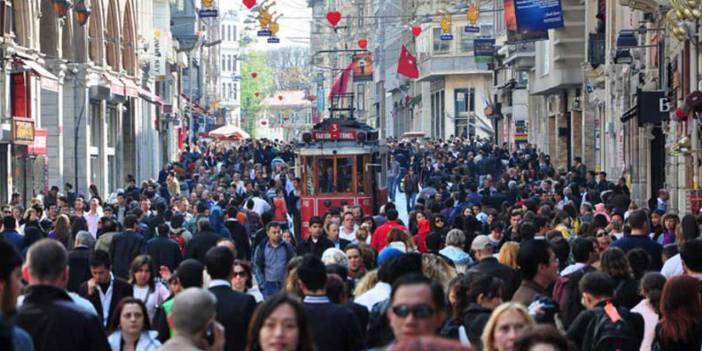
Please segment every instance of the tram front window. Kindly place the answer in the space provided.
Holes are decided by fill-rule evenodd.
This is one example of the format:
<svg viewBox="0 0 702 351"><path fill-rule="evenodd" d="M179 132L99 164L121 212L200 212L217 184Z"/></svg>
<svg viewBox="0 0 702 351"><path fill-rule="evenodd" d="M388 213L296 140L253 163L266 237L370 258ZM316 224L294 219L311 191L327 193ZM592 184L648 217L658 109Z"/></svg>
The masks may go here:
<svg viewBox="0 0 702 351"><path fill-rule="evenodd" d="M337 177L337 192L344 193L348 193L352 192L353 170L353 163L352 158L337 158L337 167L336 171Z"/></svg>
<svg viewBox="0 0 702 351"><path fill-rule="evenodd" d="M330 193L334 191L334 184L333 163L333 159L319 159L318 164L318 169L319 175L318 179L319 183L319 191L322 193Z"/></svg>

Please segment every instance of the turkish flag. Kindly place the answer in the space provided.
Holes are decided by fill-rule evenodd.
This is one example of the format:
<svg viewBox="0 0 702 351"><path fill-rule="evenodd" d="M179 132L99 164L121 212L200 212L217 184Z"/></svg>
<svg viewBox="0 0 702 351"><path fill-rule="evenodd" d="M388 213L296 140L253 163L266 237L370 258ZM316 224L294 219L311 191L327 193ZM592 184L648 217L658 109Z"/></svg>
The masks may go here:
<svg viewBox="0 0 702 351"><path fill-rule="evenodd" d="M338 95L343 95L347 93L348 87L352 76L351 76L354 63L352 62L341 72L333 85L329 94L330 99Z"/></svg>
<svg viewBox="0 0 702 351"><path fill-rule="evenodd" d="M410 54L406 47L403 45L401 49L400 57L399 57L397 73L405 76L409 78L413 78L415 79L419 77L419 73L417 65L416 58Z"/></svg>

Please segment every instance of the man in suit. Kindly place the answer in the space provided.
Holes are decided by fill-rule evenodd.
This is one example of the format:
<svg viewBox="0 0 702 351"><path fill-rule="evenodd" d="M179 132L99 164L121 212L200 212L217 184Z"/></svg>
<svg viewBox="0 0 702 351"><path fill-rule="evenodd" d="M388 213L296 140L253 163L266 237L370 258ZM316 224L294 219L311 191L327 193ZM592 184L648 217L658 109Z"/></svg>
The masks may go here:
<svg viewBox="0 0 702 351"><path fill-rule="evenodd" d="M110 245L110 250L109 254L113 261L113 272L118 278L125 279L129 278L129 269L134 258L139 255L144 253L145 247L145 239L138 231L138 220L135 215L130 214L125 217L124 222L125 231L114 236Z"/></svg>
<svg viewBox="0 0 702 351"><path fill-rule="evenodd" d="M99 316L102 320L103 325L107 326L118 303L123 297L131 297L133 294L133 289L131 285L125 281L115 277L111 272L111 263L109 254L99 250L92 253L90 260L90 271L92 278L81 285L79 289L79 294L90 301L97 311Z"/></svg>
<svg viewBox="0 0 702 351"><path fill-rule="evenodd" d="M238 221L237 216L239 212L236 207L230 207L226 212L226 218L224 225L229 231L232 239L235 243L237 250L237 258L240 259L250 261L251 259L251 245L249 239L248 233L244 225Z"/></svg>
<svg viewBox="0 0 702 351"><path fill-rule="evenodd" d="M157 269L162 266L166 266L173 272L183 258L178 244L174 241L169 239L168 236L170 229L168 225L164 223L157 225L157 235L146 243L146 253L153 258L154 265Z"/></svg>
<svg viewBox="0 0 702 351"><path fill-rule="evenodd" d="M352 311L343 306L333 304L326 295L326 289L327 275L325 266L319 258L308 254L303 259L298 269L298 282L305 296L303 303L306 314L313 317L308 320L311 334L315 336L316 349L320 351L353 350L361 350L364 345L359 321Z"/></svg>
<svg viewBox="0 0 702 351"><path fill-rule="evenodd" d="M209 290L217 297L216 316L217 321L225 327L226 338L225 347L225 351L243 351L246 345L247 327L255 309L256 303L253 296L232 290L230 282L233 274L233 265L235 257L231 250L226 247L221 246L217 246L210 249L205 256L207 271L212 279L209 284Z"/></svg>
<svg viewBox="0 0 702 351"><path fill-rule="evenodd" d="M82 283L90 279L91 275L89 267L90 265L90 257L92 252L91 247L94 241L92 235L87 231L78 231L74 244L74 249L68 253L68 259L69 275L66 289L74 293L78 291Z"/></svg>
<svg viewBox="0 0 702 351"><path fill-rule="evenodd" d="M214 232L212 230L208 219L204 218L197 221L198 232L196 233L187 245L185 256L187 258L193 258L198 260L203 263L205 262L205 256L208 250L216 245L217 243L222 237Z"/></svg>
<svg viewBox="0 0 702 351"><path fill-rule="evenodd" d="M311 254L316 257L321 259L323 253L326 249L335 247L335 244L328 238L322 235L323 233L323 222L321 218L317 216L312 216L309 221L309 229L310 233L309 237L298 245L298 254L300 255Z"/></svg>

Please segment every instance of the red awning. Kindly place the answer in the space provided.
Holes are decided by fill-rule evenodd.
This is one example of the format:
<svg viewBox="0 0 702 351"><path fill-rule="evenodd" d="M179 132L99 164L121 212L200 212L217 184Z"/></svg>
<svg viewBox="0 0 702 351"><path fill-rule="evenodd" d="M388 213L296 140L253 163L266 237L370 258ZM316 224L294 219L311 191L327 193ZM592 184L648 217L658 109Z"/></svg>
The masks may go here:
<svg viewBox="0 0 702 351"><path fill-rule="evenodd" d="M120 79L113 75L109 73L104 73L103 76L107 82L109 86L111 94L125 96L125 85Z"/></svg>
<svg viewBox="0 0 702 351"><path fill-rule="evenodd" d="M126 96L133 97L138 97L139 95L139 87L132 79L126 78L121 78L120 81L124 84L125 88L125 92Z"/></svg>
<svg viewBox="0 0 702 351"><path fill-rule="evenodd" d="M36 62L29 59L18 58L22 65L30 70L34 74L41 77L41 87L44 89L49 90L57 93L59 88L58 83L58 77L49 71L40 64Z"/></svg>

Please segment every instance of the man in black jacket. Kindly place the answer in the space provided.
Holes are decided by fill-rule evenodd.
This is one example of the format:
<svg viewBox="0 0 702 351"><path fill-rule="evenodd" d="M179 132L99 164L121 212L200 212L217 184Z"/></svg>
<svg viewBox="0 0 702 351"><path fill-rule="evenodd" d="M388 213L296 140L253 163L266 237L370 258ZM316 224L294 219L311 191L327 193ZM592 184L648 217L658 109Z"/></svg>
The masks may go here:
<svg viewBox="0 0 702 351"><path fill-rule="evenodd" d="M132 262L135 257L145 252L145 239L138 231L139 226L137 217L132 214L125 216L124 223L125 231L114 236L110 244L110 250L109 254L113 261L113 272L118 278L125 279L129 279L129 270Z"/></svg>
<svg viewBox="0 0 702 351"><path fill-rule="evenodd" d="M579 285L582 296L582 302L586 309L579 314L567 330L567 337L575 344L581 347L581 351L594 349L599 341L594 338L598 333L597 328L602 318L612 318L613 324L622 319L629 327L620 330L630 330L629 334L620 332L617 338L627 339L632 343L631 350L638 350L644 335L644 320L640 314L631 312L623 307L613 305L611 300L614 294L614 282L608 274L601 272L594 271L585 274L580 281Z"/></svg>
<svg viewBox="0 0 702 351"><path fill-rule="evenodd" d="M313 317L308 320L311 333L315 338L316 350L323 351L360 350L364 347L359 322L354 314L346 307L334 304L326 297L326 287L327 275L325 266L319 258L308 254L303 259L297 270L298 276L298 282L305 296L303 301L306 314Z"/></svg>
<svg viewBox="0 0 702 351"><path fill-rule="evenodd" d="M178 244L174 241L169 239L168 236L170 229L168 225L164 223L157 225L156 237L148 241L146 245L146 253L152 257L155 268L158 269L162 266L168 267L170 271L174 271L183 258Z"/></svg>
<svg viewBox="0 0 702 351"><path fill-rule="evenodd" d="M208 219L204 218L197 221L197 232L190 241L187 246L185 256L187 258L193 258L198 260L204 264L205 260L205 256L208 250L216 245L217 243L222 237L214 232L212 230Z"/></svg>
<svg viewBox="0 0 702 351"><path fill-rule="evenodd" d="M323 253L326 249L335 247L335 244L328 238L322 235L323 230L323 222L321 218L317 216L312 216L309 221L309 230L310 234L309 237L298 245L298 255L312 254L314 256L321 259Z"/></svg>
<svg viewBox="0 0 702 351"><path fill-rule="evenodd" d="M91 243L94 244L94 240L91 234L87 231L78 231L74 244L74 249L68 253L68 259L69 275L67 285L67 290L73 292L78 292L81 284L90 279L91 276L89 267L90 265L90 257L92 252Z"/></svg>
<svg viewBox="0 0 702 351"><path fill-rule="evenodd" d="M230 207L226 212L226 217L224 225L229 231L232 239L235 243L237 250L237 259L251 261L251 247L248 234L244 225L238 222L237 217L238 209L234 207Z"/></svg>
<svg viewBox="0 0 702 351"><path fill-rule="evenodd" d="M209 290L217 297L216 316L217 321L225 327L226 338L225 351L244 351L247 341L247 328L256 306L256 302L253 296L232 290L230 282L232 277L233 271L234 255L230 249L220 246L210 248L205 257L207 271L212 279L209 284Z"/></svg>
<svg viewBox="0 0 702 351"><path fill-rule="evenodd" d="M493 255L494 249L493 245L488 236L484 235L478 235L473 241L471 245L471 250L477 262L469 271L474 272L479 272L484 273L490 276L496 276L503 280L505 289L502 296L504 301L509 301L517 287L518 283L515 279L515 273L510 267L500 263Z"/></svg>
<svg viewBox="0 0 702 351"><path fill-rule="evenodd" d="M45 239L36 243L29 249L27 257L27 267L30 285L26 291L26 296L23 304L18 310L16 316L17 324L32 336L36 350L48 351L79 350L110 350L105 333L96 317L75 304L67 293L65 289L68 278L67 255L64 247L57 240Z"/></svg>
<svg viewBox="0 0 702 351"><path fill-rule="evenodd" d="M121 299L125 297L131 297L133 293L133 289L131 285L125 281L115 277L110 271L111 265L109 254L101 250L97 250L92 253L90 260L90 270L92 278L81 285L79 289L79 294L92 303L101 319L104 326L107 326L112 317L114 310Z"/></svg>

